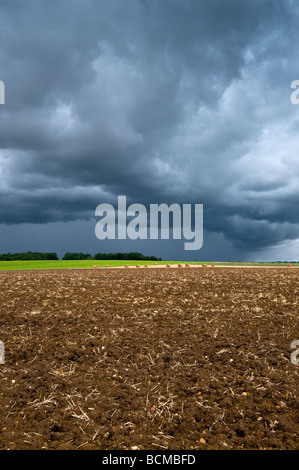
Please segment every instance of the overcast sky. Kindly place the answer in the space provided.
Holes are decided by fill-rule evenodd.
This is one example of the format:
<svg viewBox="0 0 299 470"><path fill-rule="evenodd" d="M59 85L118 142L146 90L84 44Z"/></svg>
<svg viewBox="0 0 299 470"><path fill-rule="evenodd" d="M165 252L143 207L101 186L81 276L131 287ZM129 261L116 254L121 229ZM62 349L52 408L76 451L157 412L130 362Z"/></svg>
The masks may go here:
<svg viewBox="0 0 299 470"><path fill-rule="evenodd" d="M171 259L256 259L299 259L299 106L291 103L291 82L299 78L299 6L296 0L59 0L0 0L0 78L5 84L5 104L0 106L0 251L56 251L60 257L66 251L100 252L113 251L138 251ZM99 241L95 235L95 210L98 204L108 202L115 203L118 195L126 195L130 203L195 203L204 205L204 245L198 252L185 252L183 241Z"/></svg>

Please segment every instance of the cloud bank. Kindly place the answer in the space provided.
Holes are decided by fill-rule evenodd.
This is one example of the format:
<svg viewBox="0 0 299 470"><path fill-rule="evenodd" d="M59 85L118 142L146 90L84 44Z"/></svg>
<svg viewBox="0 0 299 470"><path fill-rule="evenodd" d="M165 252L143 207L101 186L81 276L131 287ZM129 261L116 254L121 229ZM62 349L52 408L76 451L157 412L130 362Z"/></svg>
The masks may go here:
<svg viewBox="0 0 299 470"><path fill-rule="evenodd" d="M1 78L6 86L6 103L0 110L0 224L40 224L90 220L98 203L115 201L118 195L126 195L129 201L144 203L204 203L204 230L229 241L236 249L255 252L299 237L298 189L299 185L299 106L292 105L290 83L299 77L298 25L299 7L296 1L254 0L247 2L212 0L111 0L107 1L77 0L27 2L3 0L0 9L0 38Z"/></svg>

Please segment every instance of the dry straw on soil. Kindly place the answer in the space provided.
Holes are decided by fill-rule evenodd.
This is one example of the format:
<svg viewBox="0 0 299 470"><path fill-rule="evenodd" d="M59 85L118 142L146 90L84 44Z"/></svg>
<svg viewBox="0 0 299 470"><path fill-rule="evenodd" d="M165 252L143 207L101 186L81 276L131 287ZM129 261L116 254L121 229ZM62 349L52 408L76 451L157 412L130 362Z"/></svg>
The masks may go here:
<svg viewBox="0 0 299 470"><path fill-rule="evenodd" d="M38 272L0 272L1 308L0 337L5 344L6 362L0 366L0 423L0 449L133 449L170 449L174 450L219 449L298 449L298 367L290 362L290 344L295 338L299 328L298 315L298 275L295 269L218 268L213 269L139 269L81 270Z"/></svg>

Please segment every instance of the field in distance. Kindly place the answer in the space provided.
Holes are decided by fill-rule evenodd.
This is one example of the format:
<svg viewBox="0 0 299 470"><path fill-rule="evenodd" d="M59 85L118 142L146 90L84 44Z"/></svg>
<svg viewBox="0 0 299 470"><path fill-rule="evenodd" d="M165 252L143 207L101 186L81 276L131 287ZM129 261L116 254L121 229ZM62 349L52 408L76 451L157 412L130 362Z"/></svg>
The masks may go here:
<svg viewBox="0 0 299 470"><path fill-rule="evenodd" d="M287 263L289 262L214 262L212 261L208 262L170 261L159 261L127 260L51 260L36 260L32 261L0 261L0 271L17 270L30 270L53 269L67 269L94 268L94 266L106 267L108 265L111 267L116 267L128 265L129 266L160 265L186 263L194 265L200 265L204 264L208 265L225 266L286 266L290 264L293 266L299 266L299 262Z"/></svg>

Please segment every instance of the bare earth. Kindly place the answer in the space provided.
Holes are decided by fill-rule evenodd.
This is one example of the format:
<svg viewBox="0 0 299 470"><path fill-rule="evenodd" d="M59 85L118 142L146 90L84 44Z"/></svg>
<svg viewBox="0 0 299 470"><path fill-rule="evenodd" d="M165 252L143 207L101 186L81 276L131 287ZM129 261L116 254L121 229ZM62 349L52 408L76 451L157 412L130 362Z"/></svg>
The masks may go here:
<svg viewBox="0 0 299 470"><path fill-rule="evenodd" d="M298 404L299 366L291 363L291 343L299 337L298 305L299 295L299 270L291 268L222 268L180 269L172 265L172 269L150 268L0 272L0 339L5 343L5 364L0 366L0 449L161 449L183 450L204 449L299 449L299 409Z"/></svg>

